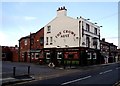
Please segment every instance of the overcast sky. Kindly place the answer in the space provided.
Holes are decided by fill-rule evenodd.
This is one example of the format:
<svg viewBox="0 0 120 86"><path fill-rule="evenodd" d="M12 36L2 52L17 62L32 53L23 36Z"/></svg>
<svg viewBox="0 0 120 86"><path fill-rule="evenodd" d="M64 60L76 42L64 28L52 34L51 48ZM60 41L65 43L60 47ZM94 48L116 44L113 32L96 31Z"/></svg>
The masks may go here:
<svg viewBox="0 0 120 86"><path fill-rule="evenodd" d="M68 2L70 3L66 2L2 2L0 4L2 7L2 12L0 15L1 17L2 15L2 26L0 29L0 45L5 46L11 46L18 45L18 40L22 37L29 35L31 31L33 33L37 31L41 28L43 27L56 16L56 9L57 11L58 7L65 6L67 9L67 15L74 18L81 16L87 19L89 18L91 22L95 23L95 22L99 23L96 25L100 26L104 26L100 29L101 34L101 38L106 38L106 41L113 43L116 45L118 45L118 2Z"/></svg>

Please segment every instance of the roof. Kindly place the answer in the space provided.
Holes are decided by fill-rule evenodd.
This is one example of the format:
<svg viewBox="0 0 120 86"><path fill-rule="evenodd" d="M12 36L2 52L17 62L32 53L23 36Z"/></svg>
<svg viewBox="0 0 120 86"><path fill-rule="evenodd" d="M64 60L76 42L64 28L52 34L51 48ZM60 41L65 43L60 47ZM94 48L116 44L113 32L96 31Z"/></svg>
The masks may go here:
<svg viewBox="0 0 120 86"><path fill-rule="evenodd" d="M43 29L45 28L43 27L35 33L30 33L32 37L33 36L37 34L37 33ZM19 40L19 41L23 39L30 38L30 35L27 36L23 37L22 36Z"/></svg>
<svg viewBox="0 0 120 86"><path fill-rule="evenodd" d="M100 43L103 43L107 45L111 45L117 47L117 46L112 43L111 43L104 41L100 40Z"/></svg>
<svg viewBox="0 0 120 86"><path fill-rule="evenodd" d="M23 39L30 38L30 35L27 36L23 37L22 36L19 40L19 41ZM35 35L35 33L31 33L31 35Z"/></svg>

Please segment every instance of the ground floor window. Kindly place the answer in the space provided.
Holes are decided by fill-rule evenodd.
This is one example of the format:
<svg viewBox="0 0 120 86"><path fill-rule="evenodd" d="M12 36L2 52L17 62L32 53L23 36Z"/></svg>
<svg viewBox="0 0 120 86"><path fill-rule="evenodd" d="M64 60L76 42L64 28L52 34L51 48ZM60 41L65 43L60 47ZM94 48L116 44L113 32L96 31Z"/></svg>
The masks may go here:
<svg viewBox="0 0 120 86"><path fill-rule="evenodd" d="M58 52L57 55L57 59L62 59L62 52Z"/></svg>
<svg viewBox="0 0 120 86"><path fill-rule="evenodd" d="M28 58L30 58L30 52L27 53Z"/></svg>
<svg viewBox="0 0 120 86"><path fill-rule="evenodd" d="M2 57L6 57L6 54L4 53L2 53Z"/></svg>
<svg viewBox="0 0 120 86"><path fill-rule="evenodd" d="M24 58L24 53L22 53L22 58Z"/></svg>
<svg viewBox="0 0 120 86"><path fill-rule="evenodd" d="M50 59L50 53L46 53L46 59Z"/></svg>
<svg viewBox="0 0 120 86"><path fill-rule="evenodd" d="M38 59L39 57L39 53L36 53L35 55L35 59Z"/></svg>
<svg viewBox="0 0 120 86"><path fill-rule="evenodd" d="M88 54L88 58L86 59L90 60L92 57L90 51Z"/></svg>
<svg viewBox="0 0 120 86"><path fill-rule="evenodd" d="M34 57L34 53L31 53L32 60Z"/></svg>
<svg viewBox="0 0 120 86"><path fill-rule="evenodd" d="M68 54L68 58L71 59L75 58L74 57L74 54Z"/></svg>
<svg viewBox="0 0 120 86"><path fill-rule="evenodd" d="M93 59L96 59L96 53L93 53Z"/></svg>

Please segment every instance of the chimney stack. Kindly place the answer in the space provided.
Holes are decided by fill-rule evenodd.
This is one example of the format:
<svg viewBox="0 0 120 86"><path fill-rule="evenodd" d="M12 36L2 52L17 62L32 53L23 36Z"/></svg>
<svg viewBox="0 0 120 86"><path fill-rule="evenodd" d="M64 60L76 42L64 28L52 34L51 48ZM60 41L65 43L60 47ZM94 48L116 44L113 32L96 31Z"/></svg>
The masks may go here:
<svg viewBox="0 0 120 86"><path fill-rule="evenodd" d="M57 17L66 16L67 16L67 8L66 10L65 6L61 7L59 7L57 11Z"/></svg>
<svg viewBox="0 0 120 86"><path fill-rule="evenodd" d="M102 41L105 42L105 38L102 38Z"/></svg>

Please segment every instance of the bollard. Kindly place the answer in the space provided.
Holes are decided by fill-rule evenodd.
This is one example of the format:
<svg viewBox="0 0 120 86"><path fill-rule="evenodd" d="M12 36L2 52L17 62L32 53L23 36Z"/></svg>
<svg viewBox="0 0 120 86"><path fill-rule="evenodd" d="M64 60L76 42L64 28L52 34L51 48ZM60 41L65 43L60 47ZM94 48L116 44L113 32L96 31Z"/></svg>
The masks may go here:
<svg viewBox="0 0 120 86"><path fill-rule="evenodd" d="M30 76L30 66L28 66L28 76Z"/></svg>
<svg viewBox="0 0 120 86"><path fill-rule="evenodd" d="M13 67L13 77L15 77L16 67Z"/></svg>

